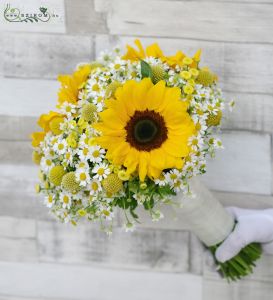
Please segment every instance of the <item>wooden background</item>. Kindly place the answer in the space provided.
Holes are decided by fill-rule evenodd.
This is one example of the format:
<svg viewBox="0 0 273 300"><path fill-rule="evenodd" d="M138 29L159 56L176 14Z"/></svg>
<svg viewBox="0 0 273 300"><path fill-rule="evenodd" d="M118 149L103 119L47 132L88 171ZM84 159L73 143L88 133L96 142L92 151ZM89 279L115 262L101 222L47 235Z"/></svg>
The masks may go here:
<svg viewBox="0 0 273 300"><path fill-rule="evenodd" d="M192 55L198 47L203 49L203 65L209 65L219 76L221 85L227 98L236 100L236 109L224 122L222 135L225 148L210 165L204 181L224 204L253 208L273 207L272 184L273 82L273 1L243 0L218 1L214 0L64 0L58 0L65 14L65 23L54 28L28 26L23 29L19 25L7 30L7 26L0 31L0 241L0 300L46 299L135 300L171 299L200 300L273 300L273 257L264 256L253 275L237 284L228 284L219 278L211 259L196 238L186 230L185 224L170 211L166 212L166 219L156 224L146 221L134 234L124 234L117 219L115 232L110 240L94 226L86 224L75 228L59 224L49 216L34 191L34 185L37 179L37 168L32 165L29 133L36 129L36 121L39 114L55 107L58 84L56 80L57 73L70 73L77 63L94 59L102 49L133 42L136 36L145 44L157 41L168 54L180 49Z"/></svg>

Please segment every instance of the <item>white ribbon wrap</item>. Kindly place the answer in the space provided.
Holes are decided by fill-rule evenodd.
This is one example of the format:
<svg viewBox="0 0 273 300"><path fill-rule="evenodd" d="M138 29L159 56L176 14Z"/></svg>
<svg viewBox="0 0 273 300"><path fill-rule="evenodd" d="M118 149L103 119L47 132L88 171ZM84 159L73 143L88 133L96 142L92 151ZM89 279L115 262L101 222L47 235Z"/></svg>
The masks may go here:
<svg viewBox="0 0 273 300"><path fill-rule="evenodd" d="M233 218L230 214L229 215L222 205L202 183L197 178L193 178L190 183L190 188L194 195L193 197L181 196L179 193L176 197L182 202L182 207L179 214L189 225L190 230L197 235L200 240L207 246L213 246L223 241L230 234L233 229L235 220Z"/></svg>

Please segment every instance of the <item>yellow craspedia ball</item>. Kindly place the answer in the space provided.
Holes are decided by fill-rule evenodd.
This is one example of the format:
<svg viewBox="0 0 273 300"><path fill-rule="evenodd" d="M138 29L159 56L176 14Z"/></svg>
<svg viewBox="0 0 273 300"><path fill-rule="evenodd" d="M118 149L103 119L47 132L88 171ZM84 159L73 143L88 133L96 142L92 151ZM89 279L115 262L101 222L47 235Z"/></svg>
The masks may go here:
<svg viewBox="0 0 273 300"><path fill-rule="evenodd" d="M38 153L37 151L33 151L32 156L32 160L35 164L39 165L42 157L42 154Z"/></svg>
<svg viewBox="0 0 273 300"><path fill-rule="evenodd" d="M60 124L63 123L64 119L63 117L57 117L53 118L50 122L49 125L50 130L54 133L52 134L58 135L62 133L62 130L60 128Z"/></svg>
<svg viewBox="0 0 273 300"><path fill-rule="evenodd" d="M123 186L122 181L117 174L113 173L107 177L107 178L103 180L102 184L107 193L114 194L118 192L122 189Z"/></svg>
<svg viewBox="0 0 273 300"><path fill-rule="evenodd" d="M95 114L97 110L95 105L91 103L88 103L84 105L82 111L82 119L88 122L94 122L95 120Z"/></svg>
<svg viewBox="0 0 273 300"><path fill-rule="evenodd" d="M115 93L117 89L118 88L122 86L122 84L121 83L117 81L114 81L108 85L106 89L106 93L105 93L107 98L109 98L115 95Z"/></svg>
<svg viewBox="0 0 273 300"><path fill-rule="evenodd" d="M214 82L216 78L215 74L211 73L209 70L205 69L201 70L200 70L198 75L197 80L196 78L197 83L202 84L204 86L209 86L214 83Z"/></svg>
<svg viewBox="0 0 273 300"><path fill-rule="evenodd" d="M165 76L165 72L162 66L158 65L154 65L156 66L151 66L152 74L152 78L151 78L153 83L155 84L161 80L163 80Z"/></svg>
<svg viewBox="0 0 273 300"><path fill-rule="evenodd" d="M69 172L63 176L62 181L61 183L64 189L71 193L77 193L80 189L79 183L76 180L75 172Z"/></svg>
<svg viewBox="0 0 273 300"><path fill-rule="evenodd" d="M206 122L208 126L218 126L220 124L222 117L222 111L218 111L216 115L214 114L209 114L208 118L207 118Z"/></svg>
<svg viewBox="0 0 273 300"><path fill-rule="evenodd" d="M62 179L66 172L65 171L63 167L64 166L55 166L50 170L49 175L49 181L56 186L60 186L62 181Z"/></svg>

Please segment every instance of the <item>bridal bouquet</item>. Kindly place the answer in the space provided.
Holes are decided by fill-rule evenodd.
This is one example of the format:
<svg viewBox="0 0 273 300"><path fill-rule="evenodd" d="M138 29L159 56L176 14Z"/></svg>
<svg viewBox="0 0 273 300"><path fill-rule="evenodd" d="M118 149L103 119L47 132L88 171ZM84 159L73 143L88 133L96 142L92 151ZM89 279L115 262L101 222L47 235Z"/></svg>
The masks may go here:
<svg viewBox="0 0 273 300"><path fill-rule="evenodd" d="M213 157L216 149L222 148L222 143L215 135L221 123L224 107L224 101L221 91L217 86L217 76L207 67L200 68L200 49L191 58L179 50L174 56L166 56L156 43L144 49L139 40L135 40L137 49L127 45L127 51L123 56L118 48L111 53L103 53L97 61L79 65L72 75L60 75L58 79L61 83L56 110L42 115L37 122L43 131L32 133L33 159L40 167L40 182L37 186L37 192L44 193L46 206L63 222L70 222L75 225L81 220L99 221L103 230L111 233L113 220L118 209L123 212L125 230L133 230L135 224L139 222L136 207L143 207L154 221L164 217L160 209L165 205L176 204L184 206L185 218L194 223L193 230L210 249L214 253L218 246L234 228L234 221L225 211L218 201L207 200L203 197L188 197L198 191L191 190L191 178L206 172L206 156ZM251 272L253 263L260 255L259 245L253 244L246 247L238 256L223 264L218 263L224 276L231 279L237 279ZM215 215L222 216L220 222L214 223ZM205 235L201 233L210 227ZM188 201L183 202L183 194ZM219 227L223 228L219 236Z"/></svg>

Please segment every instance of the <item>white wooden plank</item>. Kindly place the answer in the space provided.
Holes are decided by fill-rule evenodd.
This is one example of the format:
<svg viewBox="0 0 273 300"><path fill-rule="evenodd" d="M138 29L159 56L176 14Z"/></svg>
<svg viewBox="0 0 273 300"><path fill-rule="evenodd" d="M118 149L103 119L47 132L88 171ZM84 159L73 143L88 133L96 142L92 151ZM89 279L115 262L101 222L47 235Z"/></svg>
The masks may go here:
<svg viewBox="0 0 273 300"><path fill-rule="evenodd" d="M76 1L70 0L65 0L66 6L67 29L67 33L72 34L81 34L86 35L94 33L103 33L107 32L106 24L106 20L102 14L95 11L94 6L94 0L80 0Z"/></svg>
<svg viewBox="0 0 273 300"><path fill-rule="evenodd" d="M142 37L141 40L144 46L157 42L167 55L174 54L177 50L181 50L189 55L193 55L197 49L201 48L203 52L201 58L201 66L208 66L218 75L220 86L225 90L231 92L240 99L241 95L237 92L253 93L270 94L270 98L266 98L267 103L272 100L273 88L271 80L273 73L273 69L269 62L273 54L273 45L248 45L243 44L202 41L191 39L179 39ZM135 37L123 36L118 38L104 35L100 35L96 37L96 55L105 48L111 49L115 45L119 45L125 50L125 44L134 45ZM263 95L259 95L254 99L263 99ZM170 4L176 2L171 0Z"/></svg>
<svg viewBox="0 0 273 300"><path fill-rule="evenodd" d="M44 78L56 79L58 74L68 73L72 73L78 63L89 61L93 57L92 44L92 38L81 36L55 35L51 34L44 34L42 35L34 33L30 34L20 33L7 33L5 32L0 34L0 45L1 43L0 53L3 58L3 70L0 70L0 74L10 77ZM39 97L42 91L35 97Z"/></svg>
<svg viewBox="0 0 273 300"><path fill-rule="evenodd" d="M76 228L53 222L42 221L38 222L38 242L40 254L40 261L46 262L50 262L94 264L116 268L127 268L145 270L150 269L171 272L184 272L188 271L188 233L182 231L160 230L160 226L156 229L138 229L134 232L129 234L120 228L114 228L113 234L110 238L104 233L99 230L98 226L91 224L80 225Z"/></svg>
<svg viewBox="0 0 273 300"><path fill-rule="evenodd" d="M1 140L10 141L18 140L23 141L30 141L30 133L41 130L41 129L37 124L38 116L33 117L25 116L16 116L0 115L0 122L2 125L0 129L0 138ZM20 110L18 110L17 113L20 114ZM45 110L42 112L46 112L50 110ZM42 109L38 109L39 112ZM18 106L16 103L15 107Z"/></svg>
<svg viewBox="0 0 273 300"><path fill-rule="evenodd" d="M254 273L237 282L230 284L223 280L215 270L215 265L211 264L210 266L204 259L203 291L203 299L207 300L211 299L211 295L217 299L221 299L226 300L230 299L239 300L254 300L259 299L266 300L271 298L273 290L273 274L272 272L273 256L263 255L261 259L256 262L256 266L254 269Z"/></svg>
<svg viewBox="0 0 273 300"><path fill-rule="evenodd" d="M36 32L46 32L61 33L65 33L65 15L64 0L55 1L53 0L48 0L45 2L41 0L29 0L23 2L19 0L14 0L10 3L10 7L5 14L5 18L3 17L0 18L0 31L13 31ZM32 15L36 14L39 19L25 22L26 18L25 15L27 14ZM15 18L12 9L19 11L20 19L22 21L12 22ZM48 16L43 17L39 8L43 6L46 7ZM7 4L4 0L0 4L0 9L3 13L7 8Z"/></svg>
<svg viewBox="0 0 273 300"><path fill-rule="evenodd" d="M36 241L35 239L24 239L4 238L0 237L0 261L24 262L33 262L37 261L38 257Z"/></svg>
<svg viewBox="0 0 273 300"><path fill-rule="evenodd" d="M256 134L248 132L238 132L233 131L229 132L224 132L221 137L226 150L217 151L216 158L210 161L209 162L206 175L201 178L206 183L209 188L221 191L238 192L242 192L267 195L270 195L272 191L271 188L272 179L271 168L271 139L269 134Z"/></svg>
<svg viewBox="0 0 273 300"><path fill-rule="evenodd" d="M57 103L58 95L57 97L58 91L60 87L60 83L56 80L23 79L9 78L0 78L0 88L2 92L0 100L0 115L13 116L38 116L43 113L46 113L50 110L54 110Z"/></svg>
<svg viewBox="0 0 273 300"><path fill-rule="evenodd" d="M0 295L10 295L14 297L20 296L28 299L31 297L39 297L49 299L71 299L76 300L109 300L118 299L145 300L156 299L160 300L168 298L174 300L180 300L182 294L185 299L198 300L202 300L202 281L200 276L185 274L177 274L145 272L137 272L95 268L95 267L49 264L17 264L2 262L0 264Z"/></svg>
<svg viewBox="0 0 273 300"><path fill-rule="evenodd" d="M32 159L32 149L30 141L1 141L0 139L0 164L33 164Z"/></svg>
<svg viewBox="0 0 273 300"><path fill-rule="evenodd" d="M228 41L241 42L272 42L272 36L271 31L273 23L272 18L273 8L271 4L263 3L264 4L242 2L234 3L227 2L223 3L205 1L148 1L148 6L146 0L133 0L129 1L113 0L107 16L107 22L110 33L120 35L153 36L173 37Z"/></svg>
<svg viewBox="0 0 273 300"><path fill-rule="evenodd" d="M12 216L22 218L53 219L53 217L48 215L48 210L42 203L43 199L42 196L36 194L34 188L36 183L38 183L38 168L33 165L16 165L0 164L0 207L1 205L0 215L5 216Z"/></svg>
<svg viewBox="0 0 273 300"><path fill-rule="evenodd" d="M15 238L35 238L36 236L36 224L35 220L19 218L15 218L8 216L1 216L0 219L0 237Z"/></svg>

